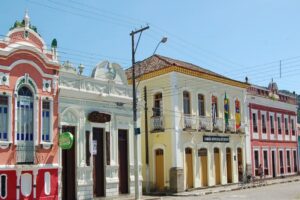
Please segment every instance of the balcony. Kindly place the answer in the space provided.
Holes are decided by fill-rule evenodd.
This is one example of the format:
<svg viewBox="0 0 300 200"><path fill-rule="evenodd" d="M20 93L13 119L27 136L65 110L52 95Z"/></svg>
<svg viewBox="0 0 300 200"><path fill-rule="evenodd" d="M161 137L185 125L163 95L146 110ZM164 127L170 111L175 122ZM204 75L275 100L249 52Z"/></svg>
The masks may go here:
<svg viewBox="0 0 300 200"><path fill-rule="evenodd" d="M150 128L151 132L163 132L164 130L164 120L163 116L153 116L150 118L151 122L151 126Z"/></svg>
<svg viewBox="0 0 300 200"><path fill-rule="evenodd" d="M199 121L198 126L198 130L211 131L212 129L212 122L211 117L201 116L200 115L198 119Z"/></svg>
<svg viewBox="0 0 300 200"><path fill-rule="evenodd" d="M184 114L183 119L184 124L183 125L183 130L197 130L197 129L196 120L197 122L196 116L195 116L188 114Z"/></svg>
<svg viewBox="0 0 300 200"><path fill-rule="evenodd" d="M28 142L24 144L18 144L16 147L16 160L17 164L34 164L35 153L35 149L33 143L32 144Z"/></svg>
<svg viewBox="0 0 300 200"><path fill-rule="evenodd" d="M222 118L216 118L214 126L213 123L212 118L209 116L204 116L188 115L186 114L182 116L182 128L183 130L200 131L212 131L225 132L225 120ZM236 133L237 132L244 132L242 128L236 129L236 124L234 119L229 119L227 128L226 132Z"/></svg>

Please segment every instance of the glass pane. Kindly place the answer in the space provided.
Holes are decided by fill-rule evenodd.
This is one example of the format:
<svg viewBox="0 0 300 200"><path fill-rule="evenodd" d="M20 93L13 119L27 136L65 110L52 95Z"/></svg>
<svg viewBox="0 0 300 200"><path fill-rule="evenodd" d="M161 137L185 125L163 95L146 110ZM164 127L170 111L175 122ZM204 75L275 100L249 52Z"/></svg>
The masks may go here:
<svg viewBox="0 0 300 200"><path fill-rule="evenodd" d="M1 198L5 198L6 196L6 192L7 188L6 190L7 186L7 177L5 175L1 175Z"/></svg>

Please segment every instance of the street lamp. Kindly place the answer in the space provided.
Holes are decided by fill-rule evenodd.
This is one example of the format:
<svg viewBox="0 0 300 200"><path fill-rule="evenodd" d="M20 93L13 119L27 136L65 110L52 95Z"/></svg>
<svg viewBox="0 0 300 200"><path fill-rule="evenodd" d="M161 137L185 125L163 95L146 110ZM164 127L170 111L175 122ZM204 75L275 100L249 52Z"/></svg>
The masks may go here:
<svg viewBox="0 0 300 200"><path fill-rule="evenodd" d="M146 169L146 193L149 193L150 191L150 179L149 162L149 149L148 126L148 115L147 98L147 88L145 84L144 89L144 97L145 105L144 109L145 121L145 145ZM163 37L159 43L157 45L153 53L153 56L161 43L166 43L167 41L167 37Z"/></svg>
<svg viewBox="0 0 300 200"><path fill-rule="evenodd" d="M158 48L161 43L166 43L167 41L167 37L163 37L159 43L157 45L153 53L153 55L154 55Z"/></svg>

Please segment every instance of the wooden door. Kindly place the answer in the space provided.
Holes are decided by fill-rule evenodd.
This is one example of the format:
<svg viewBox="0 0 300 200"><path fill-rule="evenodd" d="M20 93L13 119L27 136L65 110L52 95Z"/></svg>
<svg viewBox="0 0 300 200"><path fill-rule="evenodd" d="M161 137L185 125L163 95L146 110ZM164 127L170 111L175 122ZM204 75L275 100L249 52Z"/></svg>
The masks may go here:
<svg viewBox="0 0 300 200"><path fill-rule="evenodd" d="M200 158L200 174L201 186L208 186L207 173L207 150L203 148L198 151L198 155Z"/></svg>
<svg viewBox="0 0 300 200"><path fill-rule="evenodd" d="M105 187L104 170L104 131L102 128L93 128L93 148L97 149L96 150L96 152L94 152L93 159L94 166L93 167L93 178L94 188L93 186L94 196L97 197L102 197L105 195L104 190Z"/></svg>
<svg viewBox="0 0 300 200"><path fill-rule="evenodd" d="M119 192L120 194L124 194L128 193L128 151L128 137L127 130L119 130L118 133L118 142L119 168Z"/></svg>
<svg viewBox="0 0 300 200"><path fill-rule="evenodd" d="M216 148L214 150L214 155L215 171L215 184L217 185L221 184L220 171L220 157L219 150L220 149Z"/></svg>
<svg viewBox="0 0 300 200"><path fill-rule="evenodd" d="M77 199L76 194L76 182L75 180L76 176L75 172L76 168L75 155L75 147L76 143L75 128L74 126L63 126L62 128L62 132L70 132L74 137L74 142L72 148L67 150L62 150L62 183L63 187L62 192L62 199L67 200L75 200Z"/></svg>
<svg viewBox="0 0 300 200"><path fill-rule="evenodd" d="M241 148L237 148L237 155L238 163L237 161L238 167L237 165L238 169L238 180L241 181L243 180L244 167L243 166L243 157L242 150Z"/></svg>
<svg viewBox="0 0 300 200"><path fill-rule="evenodd" d="M160 191L162 191L164 188L164 153L162 149L157 149L155 152L155 161L156 183L156 188Z"/></svg>
<svg viewBox="0 0 300 200"><path fill-rule="evenodd" d="M185 151L185 164L186 168L185 166L186 174L186 189L191 188L193 188L193 166L192 153L192 149L190 148L186 148Z"/></svg>
<svg viewBox="0 0 300 200"><path fill-rule="evenodd" d="M229 148L227 148L226 151L226 156L227 172L227 183L232 183L232 168L231 157L232 157L231 153L231 149Z"/></svg>

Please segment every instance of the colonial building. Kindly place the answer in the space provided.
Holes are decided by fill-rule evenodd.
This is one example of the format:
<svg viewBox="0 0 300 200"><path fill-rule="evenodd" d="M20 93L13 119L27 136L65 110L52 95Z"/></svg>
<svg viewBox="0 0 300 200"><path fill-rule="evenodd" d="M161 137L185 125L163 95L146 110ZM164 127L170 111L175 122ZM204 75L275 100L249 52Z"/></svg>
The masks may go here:
<svg viewBox="0 0 300 200"><path fill-rule="evenodd" d="M0 158L0 184L1 186L0 199L58 199L58 154L59 156L57 126L58 128L58 80L59 64L56 53L56 39L52 43L52 49L48 50L43 39L37 31L36 27L31 25L27 13L22 22L16 21L4 39L0 41Z"/></svg>
<svg viewBox="0 0 300 200"><path fill-rule="evenodd" d="M62 65L60 73L59 86L60 91L59 98L60 103L59 108L60 115L59 126L62 132L70 132L74 135L75 141L73 147L68 150L62 150L60 160L62 167L61 178L61 196L63 200L86 199L91 199L98 197L116 197L121 194L134 194L134 172L133 141L132 92L130 87L128 86L126 76L120 65L104 61L96 66L92 72L91 76L86 76L82 75L83 67L81 64L77 71L70 62L66 62ZM141 163L139 158L139 169L141 172ZM138 148L140 152L140 141Z"/></svg>
<svg viewBox="0 0 300 200"><path fill-rule="evenodd" d="M252 163L252 174L258 176L258 168L260 164L263 168L264 174L267 177L277 177L295 174L298 172L297 153L297 108L295 95L288 95L278 91L277 83L271 82L267 88L254 85L248 88L247 93L248 120L249 118L247 133L250 133L247 139L247 163Z"/></svg>
<svg viewBox="0 0 300 200"><path fill-rule="evenodd" d="M142 152L144 188L148 185L153 190L170 190L179 192L190 188L211 186L238 182L238 164L242 171L245 167L244 150L245 137L244 130L244 103L248 84L233 80L189 63L158 55L154 55L136 64L136 74L141 101L139 105L141 116ZM127 77L131 82L131 67L127 72Z"/></svg>

